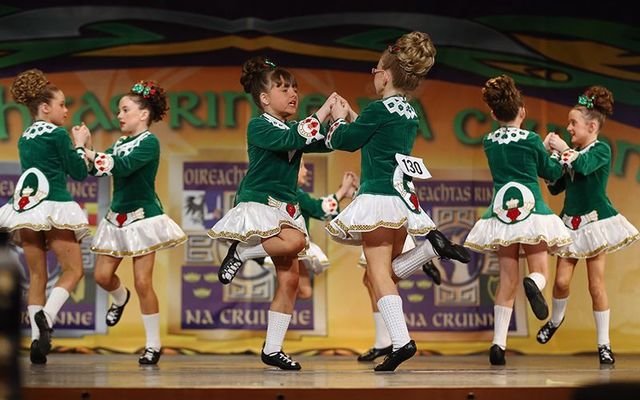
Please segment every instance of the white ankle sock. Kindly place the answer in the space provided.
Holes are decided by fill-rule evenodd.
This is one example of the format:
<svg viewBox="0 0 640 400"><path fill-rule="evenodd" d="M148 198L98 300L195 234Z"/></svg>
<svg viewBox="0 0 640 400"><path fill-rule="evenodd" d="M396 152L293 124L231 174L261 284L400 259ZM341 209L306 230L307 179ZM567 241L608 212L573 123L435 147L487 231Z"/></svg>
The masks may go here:
<svg viewBox="0 0 640 400"><path fill-rule="evenodd" d="M512 308L498 305L494 305L494 337L492 343L498 345L502 350L506 350L506 345L509 326L512 313Z"/></svg>
<svg viewBox="0 0 640 400"><path fill-rule="evenodd" d="M36 323L35 324L35 319L34 317L37 312L43 309L43 305L28 305L28 308L27 306L30 321L31 331L31 341L39 339L40 333L39 329Z"/></svg>
<svg viewBox="0 0 640 400"><path fill-rule="evenodd" d="M392 268L396 276L402 279L405 279L410 276L419 269L428 261L438 256L430 242L428 240L424 240L420 245L396 257L392 262Z"/></svg>
<svg viewBox="0 0 640 400"><path fill-rule="evenodd" d="M609 331L610 314L610 310L603 311L593 311L596 326L597 334L597 343L600 347L600 345L610 344Z"/></svg>
<svg viewBox="0 0 640 400"><path fill-rule="evenodd" d="M529 278L533 280L540 291L541 291L545 288L546 284L546 280L543 274L537 272L533 272L528 275Z"/></svg>
<svg viewBox="0 0 640 400"><path fill-rule="evenodd" d="M568 297L562 299L558 299L552 296L552 306L551 317L550 321L554 327L558 327L561 323L565 315L566 309L568 302Z"/></svg>
<svg viewBox="0 0 640 400"><path fill-rule="evenodd" d="M146 342L145 347L150 347L157 351L161 351L160 328L160 323L159 312L154 314L142 314L143 324L145 329L146 337Z"/></svg>
<svg viewBox="0 0 640 400"><path fill-rule="evenodd" d="M113 291L108 292L112 296L112 300L115 305L120 306L124 305L127 299L127 291L125 287L120 282L120 286L116 289Z"/></svg>
<svg viewBox="0 0 640 400"><path fill-rule="evenodd" d="M62 307L69 297L69 293L66 289L59 287L54 287L51 292L49 297L47 300L43 310L49 324L49 327L53 327L56 318L59 311Z"/></svg>
<svg viewBox="0 0 640 400"><path fill-rule="evenodd" d="M267 257L268 255L263 247L261 243L256 245L249 245L241 242L237 245L236 249L236 253L239 259L243 262L252 259L258 258Z"/></svg>
<svg viewBox="0 0 640 400"><path fill-rule="evenodd" d="M396 295L387 295L380 298L377 303L379 311L383 318L391 339L393 346L393 350L395 351L407 344L411 339L409 335L402 307L402 300L400 296Z"/></svg>
<svg viewBox="0 0 640 400"><path fill-rule="evenodd" d="M263 352L268 355L282 350L282 346L292 315L269 310L268 313L268 324L264 348Z"/></svg>
<svg viewBox="0 0 640 400"><path fill-rule="evenodd" d="M375 326L375 342L373 347L377 349L382 349L387 347L392 344L390 336L385 324L384 320L380 312L374 312L373 314Z"/></svg>

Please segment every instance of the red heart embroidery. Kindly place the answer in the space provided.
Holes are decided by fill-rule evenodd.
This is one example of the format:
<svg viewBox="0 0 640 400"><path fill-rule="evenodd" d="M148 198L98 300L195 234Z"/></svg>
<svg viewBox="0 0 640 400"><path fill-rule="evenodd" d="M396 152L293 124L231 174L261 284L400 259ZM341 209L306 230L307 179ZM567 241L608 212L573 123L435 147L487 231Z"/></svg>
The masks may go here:
<svg viewBox="0 0 640 400"><path fill-rule="evenodd" d="M18 203L19 209L22 210L23 210L26 205L31 201L29 199L26 195L25 197L21 197Z"/></svg>
<svg viewBox="0 0 640 400"><path fill-rule="evenodd" d="M419 208L419 203L416 194L412 193L410 197L410 200L412 204L414 207L414 209L418 210Z"/></svg>
<svg viewBox="0 0 640 400"><path fill-rule="evenodd" d="M507 216L512 222L516 220L517 218L521 213L517 208L512 208L507 211Z"/></svg>
<svg viewBox="0 0 640 400"><path fill-rule="evenodd" d="M287 204L286 206L286 210L291 217L293 217L295 215L296 209L294 205L292 204Z"/></svg>
<svg viewBox="0 0 640 400"><path fill-rule="evenodd" d="M578 228L580 225L581 221L581 217L579 216L573 216L571 220L571 224L574 230L578 229Z"/></svg>
<svg viewBox="0 0 640 400"><path fill-rule="evenodd" d="M128 215L119 213L116 218L116 220L118 223L120 227L122 227L124 223L127 219L127 216Z"/></svg>

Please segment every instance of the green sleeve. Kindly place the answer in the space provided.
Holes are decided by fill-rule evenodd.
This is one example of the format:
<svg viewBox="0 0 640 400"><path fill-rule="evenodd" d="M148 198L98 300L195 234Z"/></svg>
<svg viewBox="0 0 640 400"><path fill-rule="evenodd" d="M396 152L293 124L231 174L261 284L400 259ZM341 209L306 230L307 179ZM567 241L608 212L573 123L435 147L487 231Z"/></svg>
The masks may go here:
<svg viewBox="0 0 640 400"><path fill-rule="evenodd" d="M302 149L303 153L326 153L331 152L334 150L326 146L326 141L318 141L306 146Z"/></svg>
<svg viewBox="0 0 640 400"><path fill-rule="evenodd" d="M302 214L309 217L317 219L324 219L324 212L322 209L322 200L312 198L307 192L300 191L298 197L298 201Z"/></svg>
<svg viewBox="0 0 640 400"><path fill-rule="evenodd" d="M311 197L309 193L299 190L298 199L297 199L300 206L301 212L305 217L309 217L321 220L330 220L339 214L339 204L334 194L327 195L326 197L316 198Z"/></svg>
<svg viewBox="0 0 640 400"><path fill-rule="evenodd" d="M343 150L353 152L361 148L370 138L376 131L383 121L381 117L383 110L379 109L382 107L381 102L375 101L367 106L354 122L347 123L342 119L335 121L330 127L325 140L328 147L337 150Z"/></svg>
<svg viewBox="0 0 640 400"><path fill-rule="evenodd" d="M303 120L286 125L283 123L279 125L275 125L260 117L252 119L249 123L247 136L248 144L267 150L276 151L285 151L302 149L306 146L320 140L324 139L323 128L315 116L311 116Z"/></svg>
<svg viewBox="0 0 640 400"><path fill-rule="evenodd" d="M577 159L576 157L571 164L571 168L575 171L583 175L588 175L605 166L610 165L611 155L611 150L609 146L603 143L596 143L590 150L583 153L578 153Z"/></svg>
<svg viewBox="0 0 640 400"><path fill-rule="evenodd" d="M555 158L550 156L540 138L537 134L533 133L534 149L536 153L537 170L537 174L544 179L550 181L556 181L562 176L563 170L562 164Z"/></svg>
<svg viewBox="0 0 640 400"><path fill-rule="evenodd" d="M100 176L107 175L111 175L121 177L125 177L129 176L152 161L159 159L160 153L159 140L154 136L150 135L142 140L139 145L133 148L130 153L123 155L114 155L112 147L104 153L97 153L94 161L94 165L99 171L95 174Z"/></svg>
<svg viewBox="0 0 640 400"><path fill-rule="evenodd" d="M75 149L67 131L62 128L58 128L55 130L56 138L56 149L62 161L64 171L73 179L78 181L83 180L87 177L88 173L87 165L85 161L84 152Z"/></svg>

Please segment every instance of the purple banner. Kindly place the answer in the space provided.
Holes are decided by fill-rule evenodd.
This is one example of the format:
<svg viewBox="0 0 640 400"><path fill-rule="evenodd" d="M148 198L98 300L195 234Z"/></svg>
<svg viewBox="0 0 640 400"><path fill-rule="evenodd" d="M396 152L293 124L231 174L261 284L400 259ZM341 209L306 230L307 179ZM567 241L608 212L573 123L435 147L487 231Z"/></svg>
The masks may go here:
<svg viewBox="0 0 640 400"><path fill-rule="evenodd" d="M421 271L410 278L399 283L399 290L402 297L407 321L410 330L414 332L473 332L493 330L493 312L495 293L497 289L499 272L497 257L492 254L487 255L471 251L472 259L468 264L447 260L434 261L442 274L442 284L437 286ZM491 202L494 184L490 181L427 180L416 183L416 191L422 206L432 218L440 231L454 242L463 244L470 230ZM514 311L509 330L518 331L521 324L526 324L526 312L523 316Z"/></svg>
<svg viewBox="0 0 640 400"><path fill-rule="evenodd" d="M233 207L237 188L246 173L247 163L227 162L185 162L183 165L182 224L189 237L185 247L185 264L182 268L181 279L181 288L180 329L191 330L266 330L268 312L276 287L276 274L273 266L260 260L251 260L245 263L231 284L223 285L218 281L217 272L221 261L226 254L229 244L222 240L211 240L205 233L227 212ZM317 328L315 321L314 303L316 298L302 301L297 300L289 330L312 331ZM314 169L312 164L306 164L308 170L308 185L303 189L313 191Z"/></svg>
<svg viewBox="0 0 640 400"><path fill-rule="evenodd" d="M183 229L190 231L205 231L221 219L224 211L230 209L233 205L233 197L238 186L246 174L247 168L247 163L229 162L184 162L183 167L183 198L182 221ZM313 191L314 168L312 164L305 164L309 170L307 184L302 188L306 191Z"/></svg>
<svg viewBox="0 0 640 400"><path fill-rule="evenodd" d="M243 274L236 277L231 285L223 285L219 283L217 277L218 267L204 266L182 266L182 318L181 325L182 329L220 329L243 330L265 330L267 326L268 311L276 284L275 274L273 268L257 265L243 265ZM297 301L289 328L289 330L314 330L314 324L313 303L310 299L305 301Z"/></svg>

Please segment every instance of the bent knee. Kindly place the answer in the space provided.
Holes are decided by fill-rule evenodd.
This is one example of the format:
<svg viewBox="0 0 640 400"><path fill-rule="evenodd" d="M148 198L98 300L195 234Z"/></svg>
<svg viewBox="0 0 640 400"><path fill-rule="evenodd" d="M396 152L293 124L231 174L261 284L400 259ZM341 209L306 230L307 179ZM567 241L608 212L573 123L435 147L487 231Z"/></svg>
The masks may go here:
<svg viewBox="0 0 640 400"><path fill-rule="evenodd" d="M288 238L285 242L285 246L286 252L288 257L296 257L300 253L306 248L306 238L302 235L296 235Z"/></svg>
<svg viewBox="0 0 640 400"><path fill-rule="evenodd" d="M99 285L103 287L108 285L111 281L113 277L114 276L108 273L95 270L94 272L94 276L95 282Z"/></svg>

